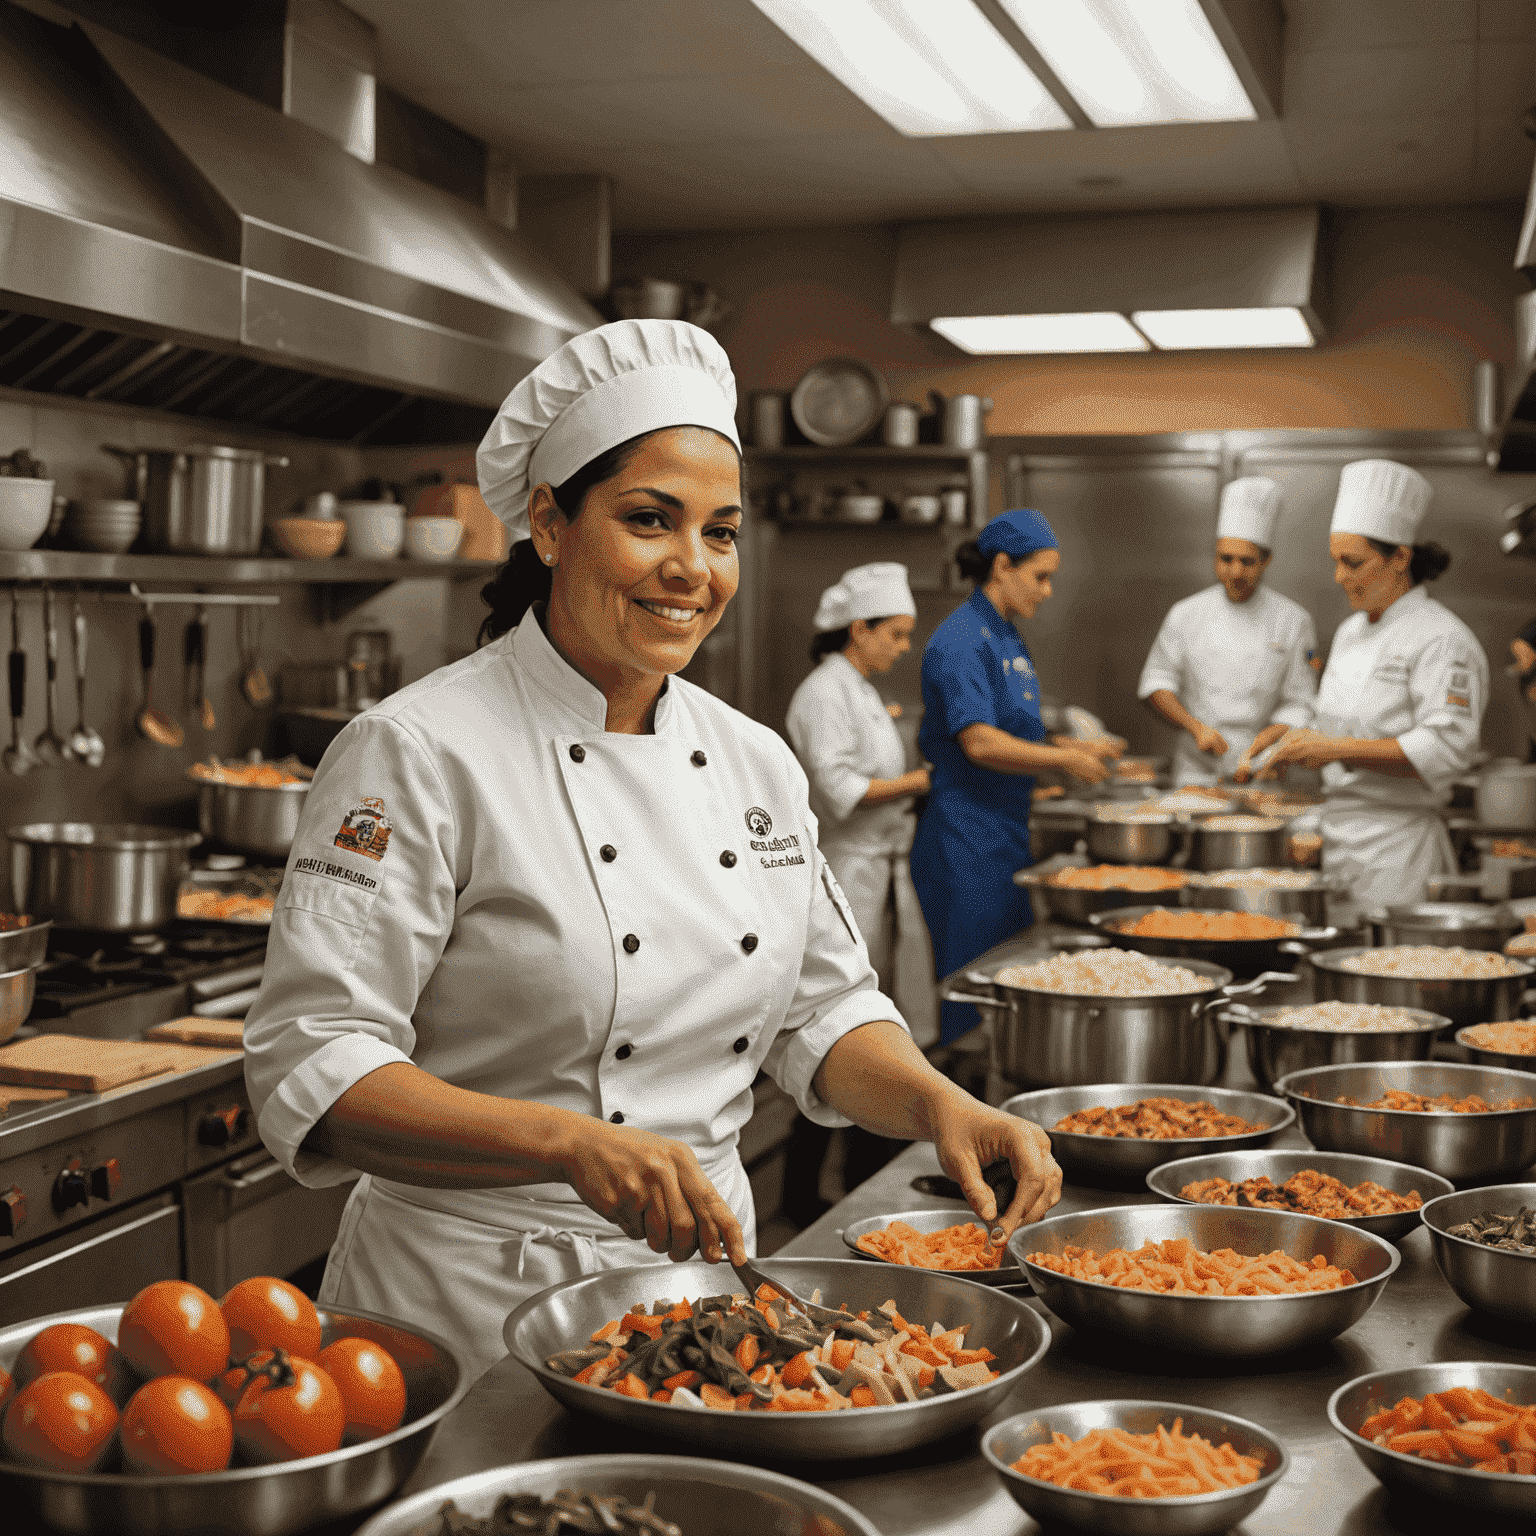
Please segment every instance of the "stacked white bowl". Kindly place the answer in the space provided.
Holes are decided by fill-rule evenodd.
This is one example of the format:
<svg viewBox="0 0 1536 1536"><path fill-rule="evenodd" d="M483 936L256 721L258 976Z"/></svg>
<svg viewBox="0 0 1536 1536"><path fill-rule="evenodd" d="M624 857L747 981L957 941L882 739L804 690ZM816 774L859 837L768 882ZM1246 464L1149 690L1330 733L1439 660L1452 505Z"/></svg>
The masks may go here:
<svg viewBox="0 0 1536 1536"><path fill-rule="evenodd" d="M346 553L353 558L374 560L393 559L399 555L404 537L404 509L396 503L358 500L341 500L338 509L347 526Z"/></svg>
<svg viewBox="0 0 1536 1536"><path fill-rule="evenodd" d="M63 526L63 535L71 546L87 551L105 553L121 553L126 551L138 536L142 523L141 504L131 500L103 498L70 502Z"/></svg>
<svg viewBox="0 0 1536 1536"><path fill-rule="evenodd" d="M52 512L54 482L49 480L8 476L0 477L0 550L19 551L31 548L46 529Z"/></svg>

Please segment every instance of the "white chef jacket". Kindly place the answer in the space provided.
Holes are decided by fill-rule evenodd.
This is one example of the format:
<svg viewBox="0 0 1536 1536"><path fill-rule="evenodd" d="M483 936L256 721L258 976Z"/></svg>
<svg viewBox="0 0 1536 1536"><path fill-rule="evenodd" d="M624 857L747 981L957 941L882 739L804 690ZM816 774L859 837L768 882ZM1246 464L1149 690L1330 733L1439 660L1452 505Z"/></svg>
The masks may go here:
<svg viewBox="0 0 1536 1536"><path fill-rule="evenodd" d="M1145 700L1158 690L1172 691L1195 718L1219 730L1228 742L1229 752L1219 760L1200 751L1187 733L1182 733L1174 754L1176 784L1215 784L1220 776L1230 776L1257 733L1272 722L1300 727L1310 722L1317 683L1310 662L1316 650L1316 632L1310 615L1296 602L1261 585L1245 603L1232 603L1219 583L1175 604L1168 612L1145 663L1138 687L1138 698Z"/></svg>
<svg viewBox="0 0 1536 1536"><path fill-rule="evenodd" d="M877 985L848 906L818 849L804 774L779 736L674 676L657 703L653 735L607 734L604 696L560 657L531 613L513 632L394 695L345 727L317 770L276 907L262 985L244 1030L246 1076L263 1142L302 1184L333 1185L353 1171L301 1145L312 1126L351 1085L386 1062L411 1061L441 1079L485 1094L544 1102L682 1140L747 1224L751 1200L735 1149L757 1071L764 1067L816 1122L849 1123L816 1095L811 1080L830 1046L858 1025L901 1016ZM516 1262L525 1267L528 1232L551 1233L589 1265L593 1243L619 1235L562 1184L447 1191L365 1178L353 1200L402 1204L443 1218L526 1235ZM410 1222L380 1221L374 1240L411 1244ZM488 1318L479 1319L478 1363L500 1357L498 1316L495 1349L484 1343ZM434 1255L401 1252L397 1269L426 1268ZM622 1238L628 1264L656 1256ZM337 1250L357 1246L347 1221ZM442 1318L422 1323L454 1335Z"/></svg>
<svg viewBox="0 0 1536 1536"><path fill-rule="evenodd" d="M1419 585L1394 602L1373 625L1366 613L1353 613L1336 631L1316 701L1317 729L1326 735L1371 740L1395 738L1420 777L1417 781L1331 763L1322 771L1326 802L1322 820L1324 867L1343 875L1360 909L1423 901L1429 876L1454 870L1449 839L1436 811L1448 801L1453 780L1470 769L1479 748L1480 724L1487 700L1489 671L1485 653L1467 625Z"/></svg>
<svg viewBox="0 0 1536 1536"><path fill-rule="evenodd" d="M881 982L898 1001L916 1039L924 1045L938 1041L938 1023L931 945L906 862L915 830L912 796L873 806L860 805L873 779L898 779L906 770L906 752L894 722L874 685L840 652L827 655L796 689L786 719L788 734L808 778L810 803L819 827L820 847L848 900Z"/></svg>

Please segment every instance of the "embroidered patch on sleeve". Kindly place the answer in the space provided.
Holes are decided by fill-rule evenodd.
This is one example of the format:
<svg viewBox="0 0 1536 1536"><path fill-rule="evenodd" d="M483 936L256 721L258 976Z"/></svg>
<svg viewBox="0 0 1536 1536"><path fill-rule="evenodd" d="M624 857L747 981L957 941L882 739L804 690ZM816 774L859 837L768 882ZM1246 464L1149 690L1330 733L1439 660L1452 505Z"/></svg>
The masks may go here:
<svg viewBox="0 0 1536 1536"><path fill-rule="evenodd" d="M1470 708L1470 698L1466 695L1452 691L1447 693L1446 702L1448 706L1464 709Z"/></svg>
<svg viewBox="0 0 1536 1536"><path fill-rule="evenodd" d="M386 815L383 799L365 796L359 805L348 812L334 839L334 847L358 854L375 861L381 861L386 853L393 825Z"/></svg>

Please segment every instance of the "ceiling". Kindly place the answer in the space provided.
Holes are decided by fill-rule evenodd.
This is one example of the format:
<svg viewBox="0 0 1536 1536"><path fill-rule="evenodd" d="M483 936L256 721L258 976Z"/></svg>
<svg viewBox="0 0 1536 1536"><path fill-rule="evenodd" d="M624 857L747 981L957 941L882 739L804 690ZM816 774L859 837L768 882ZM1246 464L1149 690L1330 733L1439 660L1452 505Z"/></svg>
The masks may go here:
<svg viewBox="0 0 1536 1536"><path fill-rule="evenodd" d="M1350 205L1429 204L1524 200L1536 147L1520 130L1521 115L1536 103L1536 0L1280 0L1286 17L1282 120L924 139L902 137L743 0L434 0L426 28L419 0L346 0L378 29L379 75L398 91L508 152L526 173L602 173L615 181L615 224L620 229L694 230L862 223L996 213L1322 202Z"/></svg>

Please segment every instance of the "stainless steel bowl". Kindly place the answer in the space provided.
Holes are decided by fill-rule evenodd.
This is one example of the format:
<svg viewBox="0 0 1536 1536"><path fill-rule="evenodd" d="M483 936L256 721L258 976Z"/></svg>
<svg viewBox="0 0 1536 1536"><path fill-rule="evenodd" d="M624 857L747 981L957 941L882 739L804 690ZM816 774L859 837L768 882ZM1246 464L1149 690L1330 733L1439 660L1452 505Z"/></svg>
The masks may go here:
<svg viewBox="0 0 1536 1536"><path fill-rule="evenodd" d="M1425 902L1386 908L1385 919L1370 919L1371 945L1378 947L1403 946L1440 946L1499 951L1510 937L1522 929L1523 923L1507 906L1468 902Z"/></svg>
<svg viewBox="0 0 1536 1536"><path fill-rule="evenodd" d="M201 841L199 833L150 825L90 823L41 823L10 827L14 910L56 922L59 926L107 932L142 932L161 927L175 915L178 890L187 873L189 850Z"/></svg>
<svg viewBox="0 0 1536 1536"><path fill-rule="evenodd" d="M35 995L35 985L38 965L23 968L0 974L0 1045L9 1040L30 1014Z"/></svg>
<svg viewBox="0 0 1536 1536"><path fill-rule="evenodd" d="M1344 969L1345 961L1371 951L1368 945L1312 953L1306 958L1313 972L1313 993L1316 1001L1366 1002L1416 1009L1444 1016L1454 1025L1510 1020L1516 1016L1521 996L1536 968L1525 961L1511 961L1520 967L1518 973L1503 977L1480 979L1443 979L1427 980L1371 975Z"/></svg>
<svg viewBox="0 0 1536 1536"><path fill-rule="evenodd" d="M1211 884L1203 877L1206 872L1194 873L1179 894L1183 904L1192 907L1247 911L1300 922L1306 927L1324 927L1327 922L1326 904L1331 883L1322 875L1312 875L1305 887L1230 886ZM1273 872L1300 873L1294 870Z"/></svg>
<svg viewBox="0 0 1536 1536"><path fill-rule="evenodd" d="M1450 1234L1449 1228L1483 1214L1516 1214L1522 1206L1536 1205L1536 1183L1510 1183L1448 1193L1428 1203L1422 1212L1424 1224L1429 1230L1435 1259L1448 1285L1468 1307L1527 1329L1536 1329L1536 1256L1492 1247Z"/></svg>
<svg viewBox="0 0 1536 1536"><path fill-rule="evenodd" d="M1155 957L1179 961L1200 960L1229 968L1237 976L1251 977L1265 971L1281 971L1309 953L1309 943L1325 943L1336 937L1337 930L1330 928L1313 929L1299 928L1295 934L1277 938L1224 940L1146 936L1128 931L1143 918L1160 910L1186 916L1229 916L1226 910L1202 910L1198 906L1166 907L1146 905L1124 908L1094 915L1089 921L1116 946L1127 947Z"/></svg>
<svg viewBox="0 0 1536 1536"><path fill-rule="evenodd" d="M842 1240L854 1256L869 1262L888 1264L892 1262L858 1248L858 1238L879 1231L899 1220L921 1233L935 1232L960 1224L983 1227L968 1210L956 1211L924 1209L870 1217L850 1225L839 1232ZM1023 1275L1016 1265L1007 1262L1006 1255L998 1268L990 1270L943 1270L938 1272L986 1285L1017 1285L1023 1283Z"/></svg>
<svg viewBox="0 0 1536 1536"><path fill-rule="evenodd" d="M1326 1342L1349 1328L1369 1310L1402 1260L1396 1248L1376 1236L1341 1223L1301 1215L1230 1207L1168 1204L1108 1208L1051 1217L1014 1233L1008 1244L1044 1305L1074 1327L1201 1356L1248 1358L1280 1353ZM1240 1254L1257 1255L1279 1250L1305 1263L1317 1255L1357 1276L1356 1283L1330 1291L1271 1297L1207 1297L1140 1291L1066 1277L1028 1260L1032 1253L1062 1254L1069 1245L1102 1252L1176 1238L1186 1239L1203 1252L1229 1247Z"/></svg>
<svg viewBox="0 0 1536 1536"><path fill-rule="evenodd" d="M1279 866L1284 863L1288 824L1280 817L1265 817L1275 825L1263 829L1243 830L1214 829L1204 822L1196 821L1191 824L1189 868L1210 871L1238 868L1242 869Z"/></svg>
<svg viewBox="0 0 1536 1536"><path fill-rule="evenodd" d="M1341 1104L1343 1096L1369 1103L1393 1088L1431 1096L1448 1093L1458 1098L1473 1094L1492 1100L1536 1095L1536 1075L1455 1063L1431 1062L1387 1062L1368 1065L1340 1065L1297 1071L1280 1080L1275 1087L1296 1105L1303 1130L1314 1146L1327 1150L1379 1157L1424 1168L1457 1182L1509 1177L1536 1163L1536 1107L1479 1114L1379 1110Z"/></svg>
<svg viewBox="0 0 1536 1536"><path fill-rule="evenodd" d="M503 1333L508 1349L562 1405L624 1425L637 1432L681 1439L697 1449L767 1460L833 1460L895 1453L934 1441L975 1423L1000 1405L1025 1373L1045 1355L1050 1331L1031 1307L1005 1292L939 1272L857 1261L798 1258L763 1261L769 1278L779 1276L798 1294L808 1298L817 1287L832 1304L846 1303L852 1310L875 1309L890 1298L912 1318L973 1324L967 1341L993 1350L998 1377L987 1386L912 1403L818 1414L731 1414L644 1401L578 1383L548 1368L546 1358L585 1340L608 1320L621 1316L635 1301L653 1299L659 1282L654 1267L607 1271L554 1285L521 1305L508 1319ZM672 1296L692 1298L741 1289L730 1269L695 1262L669 1267L665 1283Z"/></svg>
<svg viewBox="0 0 1536 1536"><path fill-rule="evenodd" d="M1218 1536L1252 1513L1289 1469L1290 1458L1281 1441L1255 1423L1195 1406L1164 1402L1115 1399L1062 1404L1019 1413L990 1428L982 1439L982 1452L1019 1506L1041 1523L1054 1522L1101 1536ZM1152 1433L1161 1425L1171 1430L1176 1420L1182 1420L1183 1433L1200 1435L1214 1444L1230 1443L1238 1453L1261 1458L1264 1468L1256 1482L1207 1494L1156 1499L1132 1499L1068 1489L1022 1475L1011 1465L1034 1446L1048 1443L1057 1432L1076 1440L1096 1429L1114 1428L1137 1435Z"/></svg>
<svg viewBox="0 0 1536 1536"><path fill-rule="evenodd" d="M297 1461L185 1476L144 1476L121 1473L71 1474L25 1469L0 1457L0 1494L9 1509L27 1511L50 1529L73 1536L233 1536L286 1536L321 1522L354 1516L386 1499L418 1466L440 1421L458 1405L474 1382L445 1341L371 1313L320 1310L324 1342L355 1335L372 1338L390 1348L406 1379L407 1415L400 1429L369 1442ZM115 1342L123 1303L54 1314L0 1329L0 1367L10 1371L23 1346L44 1327L61 1322L86 1323Z"/></svg>
<svg viewBox="0 0 1536 1536"><path fill-rule="evenodd" d="M1497 1051L1477 1044L1469 1038L1469 1032L1476 1025L1467 1025L1457 1030L1454 1036L1455 1043L1467 1052L1473 1064L1491 1067L1536 1072L1536 1054L1525 1054Z"/></svg>
<svg viewBox="0 0 1536 1536"><path fill-rule="evenodd" d="M260 786L210 782L190 773L186 776L198 786L199 826L203 836L237 851L272 858L285 858L290 851L306 802L311 783L304 781L277 786Z"/></svg>
<svg viewBox="0 0 1536 1536"><path fill-rule="evenodd" d="M1428 1497L1493 1514L1536 1517L1536 1477L1481 1472L1455 1468L1377 1446L1358 1433L1367 1418L1407 1397L1418 1398L1457 1387L1482 1388L1495 1397L1522 1404L1536 1403L1536 1367L1488 1362L1441 1362L1367 1374L1346 1383L1330 1397L1326 1412L1331 1423L1370 1472L1390 1490L1413 1497Z"/></svg>
<svg viewBox="0 0 1536 1536"><path fill-rule="evenodd" d="M530 1493L547 1498L566 1488L624 1497L637 1504L654 1491L657 1515L681 1527L686 1536L734 1536L738 1533L811 1532L827 1536L881 1536L876 1527L845 1502L805 1482L749 1465L679 1456L636 1454L566 1457L501 1467L455 1479L394 1503L363 1525L355 1536L410 1536L430 1524L445 1501L451 1500L463 1514L478 1518L490 1517L501 1496Z"/></svg>
<svg viewBox="0 0 1536 1536"><path fill-rule="evenodd" d="M1438 1034L1450 1025L1442 1015L1409 1009L1418 1023L1412 1028L1389 1031L1345 1031L1297 1028L1274 1022L1293 1008L1254 1009L1237 1003L1228 1010L1228 1019L1246 1030L1248 1062L1262 1089L1271 1093L1280 1079L1291 1073L1320 1066L1378 1061L1428 1060Z"/></svg>
<svg viewBox="0 0 1536 1536"><path fill-rule="evenodd" d="M1155 820L1135 822L1089 816L1086 823L1087 852L1091 860L1104 863L1158 865L1167 863L1180 843L1179 827L1173 815L1159 815Z"/></svg>
<svg viewBox="0 0 1536 1536"><path fill-rule="evenodd" d="M1192 1183L1220 1177L1232 1183L1267 1175L1275 1184L1282 1184L1298 1171L1313 1170L1333 1176L1351 1187L1367 1179L1401 1196L1417 1192L1426 1203L1453 1190L1451 1182L1426 1170L1381 1159L1314 1150L1293 1151L1269 1150L1216 1153L1162 1164L1147 1175L1146 1186L1166 1200L1184 1204L1198 1204L1185 1199L1178 1191ZM1395 1243L1419 1226L1422 1210L1342 1219L1343 1223Z"/></svg>
<svg viewBox="0 0 1536 1536"><path fill-rule="evenodd" d="M1003 1111L1034 1122L1047 1132L1056 1161L1073 1180L1122 1181L1138 1187L1152 1169L1164 1163L1219 1151L1235 1151L1266 1146L1297 1119L1294 1108L1280 1099L1236 1090L1157 1083L1103 1083L1095 1085L1054 1088L1016 1095L1002 1104ZM1169 1139L1115 1138L1054 1130L1060 1120L1077 1111L1101 1105L1114 1107L1150 1097L1170 1097L1188 1102L1207 1101L1220 1111L1265 1127L1261 1131L1235 1136Z"/></svg>
<svg viewBox="0 0 1536 1536"><path fill-rule="evenodd" d="M0 932L0 972L7 972L39 966L45 958L52 925L51 920L34 919L27 920L26 926Z"/></svg>

